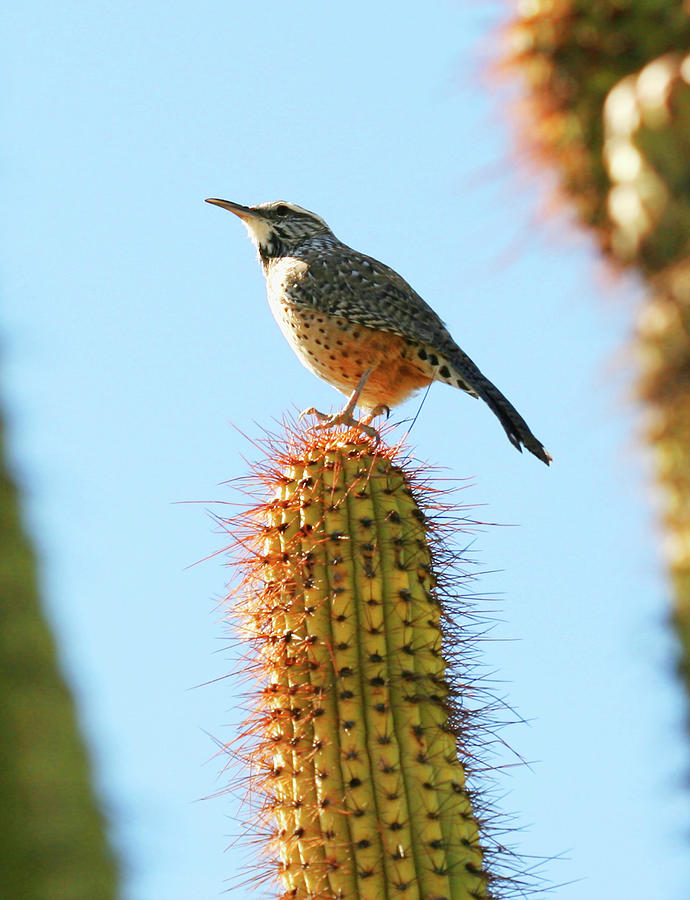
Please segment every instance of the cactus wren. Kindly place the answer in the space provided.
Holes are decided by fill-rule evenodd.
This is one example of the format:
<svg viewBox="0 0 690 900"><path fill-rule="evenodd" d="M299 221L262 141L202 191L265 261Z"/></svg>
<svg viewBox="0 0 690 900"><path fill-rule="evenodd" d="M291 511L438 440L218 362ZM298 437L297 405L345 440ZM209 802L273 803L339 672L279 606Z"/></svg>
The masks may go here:
<svg viewBox="0 0 690 900"><path fill-rule="evenodd" d="M343 393L349 394L348 403L340 413L328 416L311 409L327 426L338 424L356 425L375 435L368 421L433 381L442 381L483 399L500 421L511 443L521 452L523 446L547 465L552 459L513 406L456 344L436 313L394 270L340 242L321 217L292 203L277 201L249 207L216 198L208 201L241 217L256 247L266 280L269 306L288 342L306 367ZM357 405L372 412L362 423L352 417Z"/></svg>

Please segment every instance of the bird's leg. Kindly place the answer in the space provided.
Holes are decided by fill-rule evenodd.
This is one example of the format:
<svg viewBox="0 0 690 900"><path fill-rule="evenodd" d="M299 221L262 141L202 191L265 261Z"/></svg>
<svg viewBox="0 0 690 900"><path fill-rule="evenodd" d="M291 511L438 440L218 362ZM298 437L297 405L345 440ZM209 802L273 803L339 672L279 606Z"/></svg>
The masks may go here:
<svg viewBox="0 0 690 900"><path fill-rule="evenodd" d="M374 368L369 368L364 372L355 388L350 396L346 405L335 417L344 421L337 423L351 425L358 424L358 420L354 420L353 413L355 408L368 379Z"/></svg>
<svg viewBox="0 0 690 900"><path fill-rule="evenodd" d="M338 425L354 426L360 429L372 437L379 439L379 433L368 424L374 416L379 414L388 407L377 407L366 420L357 420L353 414L357 403L367 381L374 368L369 368L364 372L357 385L350 396L346 405L340 412L333 414L325 414L313 408L305 410L300 414L300 420L305 416L311 414L317 416L322 422L316 427L325 429Z"/></svg>

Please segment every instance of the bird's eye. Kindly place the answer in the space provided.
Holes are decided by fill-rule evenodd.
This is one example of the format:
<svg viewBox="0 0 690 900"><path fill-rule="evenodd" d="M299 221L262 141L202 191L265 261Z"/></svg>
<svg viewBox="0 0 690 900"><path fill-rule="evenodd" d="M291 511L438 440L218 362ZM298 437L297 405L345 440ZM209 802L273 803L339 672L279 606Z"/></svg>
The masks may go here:
<svg viewBox="0 0 690 900"><path fill-rule="evenodd" d="M280 217L284 217L290 213L289 207L283 204L279 204L274 210L275 214Z"/></svg>

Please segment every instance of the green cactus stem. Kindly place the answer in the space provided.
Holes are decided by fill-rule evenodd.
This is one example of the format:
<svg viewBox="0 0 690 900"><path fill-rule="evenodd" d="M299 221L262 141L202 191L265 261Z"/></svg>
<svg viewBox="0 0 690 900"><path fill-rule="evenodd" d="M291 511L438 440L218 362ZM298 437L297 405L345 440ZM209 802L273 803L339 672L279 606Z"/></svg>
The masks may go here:
<svg viewBox="0 0 690 900"><path fill-rule="evenodd" d="M493 897L500 878L489 871L477 799L467 785L467 772L472 763L466 720L448 664L447 627L438 577L437 535L420 503L426 490L415 486L389 450L356 432L303 431L291 434L278 459L261 474L270 498L242 519L243 581L231 598L232 612L252 644L257 680L254 715L244 734L251 733L252 795L260 794L274 857L274 870L286 900L464 900Z"/></svg>

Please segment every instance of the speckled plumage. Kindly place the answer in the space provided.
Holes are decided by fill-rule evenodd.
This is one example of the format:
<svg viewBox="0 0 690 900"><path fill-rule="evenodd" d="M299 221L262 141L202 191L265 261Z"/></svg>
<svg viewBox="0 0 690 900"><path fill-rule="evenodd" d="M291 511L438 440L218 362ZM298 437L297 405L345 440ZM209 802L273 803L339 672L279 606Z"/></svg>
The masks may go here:
<svg viewBox="0 0 690 900"><path fill-rule="evenodd" d="M246 207L227 201L209 200L241 216L255 244L266 279L268 298L272 313L294 351L305 366L345 394L353 392L367 370L371 370L355 401L364 409L395 406L419 388L437 380L448 383L486 401L500 421L512 444L521 450L522 445L548 465L550 457L512 405L453 340L440 318L398 273L382 263L339 242L321 217L288 202L275 202Z"/></svg>

